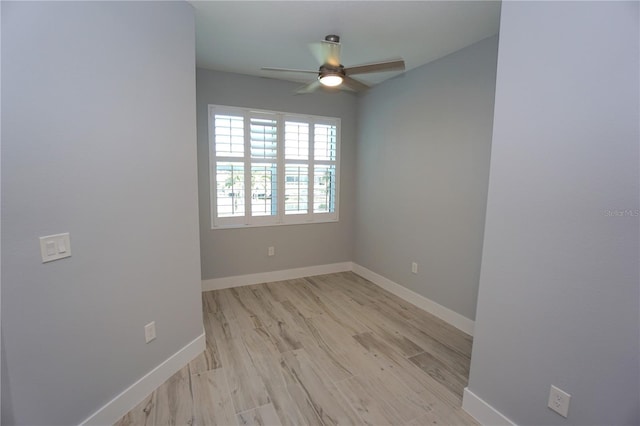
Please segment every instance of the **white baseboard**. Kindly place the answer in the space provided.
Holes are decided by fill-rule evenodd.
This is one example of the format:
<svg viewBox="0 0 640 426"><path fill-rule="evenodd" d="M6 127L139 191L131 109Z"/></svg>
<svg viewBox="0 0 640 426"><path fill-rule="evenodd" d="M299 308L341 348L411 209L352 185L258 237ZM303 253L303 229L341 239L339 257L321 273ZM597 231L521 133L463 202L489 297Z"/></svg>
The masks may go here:
<svg viewBox="0 0 640 426"><path fill-rule="evenodd" d="M473 335L474 321L463 316L370 270L352 262L337 263L260 273L211 279L202 281L202 291L217 290L269 282L279 281L340 272L352 271L375 284L414 305L436 316L468 334Z"/></svg>
<svg viewBox="0 0 640 426"><path fill-rule="evenodd" d="M137 405L170 377L205 350L205 332L195 339L148 373L101 408L81 423L82 426L87 425L112 425Z"/></svg>
<svg viewBox="0 0 640 426"><path fill-rule="evenodd" d="M474 321L463 316L417 293L378 274L360 265L353 263L353 272L410 303L436 316L469 335L473 335L474 325Z"/></svg>
<svg viewBox="0 0 640 426"><path fill-rule="evenodd" d="M479 397L467 388L464 389L462 408L482 425L487 426L517 426L516 424Z"/></svg>
<svg viewBox="0 0 640 426"><path fill-rule="evenodd" d="M270 282L287 280L311 276L350 271L352 270L352 262L343 262L339 263L311 266L291 269L244 275L234 276L204 280L202 282L202 291L208 291L256 284Z"/></svg>

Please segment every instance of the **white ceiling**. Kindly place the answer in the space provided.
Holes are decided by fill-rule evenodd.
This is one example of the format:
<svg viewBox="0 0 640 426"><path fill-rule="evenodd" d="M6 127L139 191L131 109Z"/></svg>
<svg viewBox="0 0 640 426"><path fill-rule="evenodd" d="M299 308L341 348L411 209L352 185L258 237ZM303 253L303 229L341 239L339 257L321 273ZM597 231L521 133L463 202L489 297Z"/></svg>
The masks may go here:
<svg viewBox="0 0 640 426"><path fill-rule="evenodd" d="M408 70L421 66L497 33L499 28L500 2L492 1L233 1L190 1L196 11L196 47L197 67L302 82L314 78L308 74L265 72L260 67L273 67L317 70L319 65L309 50L308 44L322 40L328 33L341 36L343 65L349 66L402 57ZM356 76L367 84L376 84L399 73L397 71Z"/></svg>

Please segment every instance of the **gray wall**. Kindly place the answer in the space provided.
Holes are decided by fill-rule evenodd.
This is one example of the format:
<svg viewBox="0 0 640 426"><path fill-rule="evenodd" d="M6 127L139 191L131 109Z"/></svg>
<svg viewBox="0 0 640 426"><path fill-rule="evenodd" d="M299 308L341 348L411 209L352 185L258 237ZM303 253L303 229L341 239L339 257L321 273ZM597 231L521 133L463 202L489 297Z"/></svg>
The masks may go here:
<svg viewBox="0 0 640 426"><path fill-rule="evenodd" d="M486 226L476 326L469 389L519 425L593 425L640 424L639 361L639 201L639 11L637 2L504 2L502 8L494 129ZM567 420L546 408L549 388L553 384L573 395ZM607 210L631 209L632 216L609 216Z"/></svg>
<svg viewBox="0 0 640 426"><path fill-rule="evenodd" d="M355 262L468 318L474 319L479 275L488 177L496 67L497 37L492 37L384 83L367 93L359 101L357 161L357 209ZM411 273L412 260L420 264L417 276Z"/></svg>
<svg viewBox="0 0 640 426"><path fill-rule="evenodd" d="M198 69L197 81L198 160L202 278L208 279L348 261L353 259L354 188L356 123L356 97L350 93L325 93L321 92L305 95L295 95L295 91L301 84L276 80ZM211 229L210 212L208 135L207 108L208 104L215 104L335 117L341 118L341 138L339 222L235 229ZM267 246L275 246L275 257L267 257Z"/></svg>
<svg viewBox="0 0 640 426"><path fill-rule="evenodd" d="M2 383L9 379L10 396L3 393L3 403L11 401L12 407L3 407L3 424L77 424L202 333L196 178L194 16L188 3L106 2L2 3L2 326L4 346ZM38 236L70 231L73 257L46 264L41 264ZM155 319L158 338L150 344L144 344L144 325Z"/></svg>

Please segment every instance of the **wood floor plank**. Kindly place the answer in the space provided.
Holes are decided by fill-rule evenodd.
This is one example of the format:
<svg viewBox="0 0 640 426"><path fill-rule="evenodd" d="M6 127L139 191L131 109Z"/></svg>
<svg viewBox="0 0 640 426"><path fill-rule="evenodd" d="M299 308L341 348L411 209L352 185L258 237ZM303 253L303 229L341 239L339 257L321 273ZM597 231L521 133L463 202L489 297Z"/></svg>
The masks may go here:
<svg viewBox="0 0 640 426"><path fill-rule="evenodd" d="M367 306L360 305L350 299L337 299L335 303L341 303L345 304L345 310L348 306L363 324L365 324L370 331L374 331L378 336L390 345L397 349L405 356L413 356L425 351L425 349L408 337L398 331L397 327L393 327L393 323L389 322L384 316Z"/></svg>
<svg viewBox="0 0 640 426"><path fill-rule="evenodd" d="M369 377L355 376L346 380L336 383L336 385L367 425L395 425L400 424L422 415L426 412L418 407L409 406L401 401L389 392L384 382L377 377Z"/></svg>
<svg viewBox="0 0 640 426"><path fill-rule="evenodd" d="M330 317L316 316L315 318L305 320L315 344L303 347L308 354L313 354L313 360L335 381L344 379L356 374L375 374L378 369L377 363L365 356L366 350L345 330L341 329Z"/></svg>
<svg viewBox="0 0 640 426"><path fill-rule="evenodd" d="M463 391L466 386L468 381L467 377L461 375L454 371L430 353L425 352L408 359L435 380L445 386L455 394L462 397Z"/></svg>
<svg viewBox="0 0 640 426"><path fill-rule="evenodd" d="M153 424L158 426L165 425L185 425L193 423L193 398L191 392L191 384L189 370L187 365L170 378L155 391L155 399Z"/></svg>
<svg viewBox="0 0 640 426"><path fill-rule="evenodd" d="M322 293L327 293L331 292L336 291L337 288L333 282L335 278L333 275L317 275L315 276L305 277L304 280L314 287L318 289Z"/></svg>
<svg viewBox="0 0 640 426"><path fill-rule="evenodd" d="M310 322L311 317L308 317L302 314L292 302L288 300L285 300L278 305L288 314L285 326L294 333L295 341L283 346L281 352L292 350L299 349L298 344L302 344L302 347L307 347L313 345L318 345L314 334L314 330Z"/></svg>
<svg viewBox="0 0 640 426"><path fill-rule="evenodd" d="M302 346L323 369L330 375L331 379L335 381L350 377L354 374L350 370L349 363L340 354L335 352L333 348L338 346L333 339L333 336L326 340L315 326L311 317L306 317L288 300L284 300L281 304L284 309L290 314L290 319L299 331L297 342L302 344ZM289 345L280 351L294 350L299 348L293 345ZM270 334L275 335L274 331L269 329ZM277 346L281 348L281 343Z"/></svg>
<svg viewBox="0 0 640 426"><path fill-rule="evenodd" d="M429 380L431 385L441 386L440 391L431 387L422 386L412 389L407 382L408 374L398 374L398 369L382 367L374 374L366 376L357 376L354 385L351 391L356 392L353 397L359 398L363 395L367 395L378 408L383 401L393 407L391 413L395 413L396 419L395 424L402 424L435 410L443 412L447 412L460 406L460 401L445 388L440 385L429 377L424 375ZM419 371L415 370L411 373L422 375ZM375 358L378 354L369 354ZM347 382L354 382L352 378ZM337 384L343 385L344 381Z"/></svg>
<svg viewBox="0 0 640 426"><path fill-rule="evenodd" d="M462 399L462 392L454 392L450 387L433 377L413 363L391 347L387 345L373 333L363 333L354 337L368 352L380 366L390 372L401 381L406 386L416 393L422 393L426 391L434 395L451 406L455 406L460 404Z"/></svg>
<svg viewBox="0 0 640 426"><path fill-rule="evenodd" d="M421 426L432 425L449 426L453 425L460 426L480 426L480 424L472 417L460 408L453 409L443 412L436 410L430 412L407 423L406 426Z"/></svg>
<svg viewBox="0 0 640 426"><path fill-rule="evenodd" d="M202 293L202 297L203 313L206 314L214 314L220 312L222 308L221 308L220 304L221 302L219 297L220 293L215 291L208 291Z"/></svg>
<svg viewBox="0 0 640 426"><path fill-rule="evenodd" d="M212 368L212 364L213 357L209 349L209 343L207 340L207 347L204 352L201 353L188 364L193 373L202 372L214 369Z"/></svg>
<svg viewBox="0 0 640 426"><path fill-rule="evenodd" d="M194 426L223 425L237 425L237 420L235 414L223 367L215 370L198 372L192 375L192 382L194 405Z"/></svg>
<svg viewBox="0 0 640 426"><path fill-rule="evenodd" d="M461 407L462 391L468 379L472 337L351 272L346 272L212 291L203 293L202 304L207 345L205 351L118 421L117 426L174 424L197 425L246 425L320 426L337 424L404 425L478 425Z"/></svg>
<svg viewBox="0 0 640 426"><path fill-rule="evenodd" d="M300 384L295 381L287 384L285 391L294 405L292 406L300 413L302 420L297 422L288 423L294 425L300 425L309 426L324 425L324 424L311 401L307 397L305 389ZM285 425L283 417L279 415L281 421Z"/></svg>
<svg viewBox="0 0 640 426"><path fill-rule="evenodd" d="M405 318L399 311L407 312L399 304L395 310L391 310L386 304L375 304L374 298L368 303L363 305L355 304L352 299L346 302L351 304L353 310L358 311L358 317L380 336L394 346L402 349L403 355L408 356L413 356L425 351L432 353L452 368L457 369L463 374L467 376L470 363L470 346L467 353L457 349L439 332L438 339L425 331L424 321L416 321ZM458 330L449 334L449 336L458 337L458 341L463 341L467 335ZM434 316L430 322L443 322ZM390 298L381 293L379 298ZM440 325L431 327L432 330L437 329ZM379 288L379 292L385 292ZM416 324L422 324L419 328Z"/></svg>
<svg viewBox="0 0 640 426"><path fill-rule="evenodd" d="M275 298L273 294L269 291L265 285L259 285L255 286L250 286L250 291L253 299L258 311L262 314L264 318L262 322L268 325L273 325L282 322L289 322L289 315L287 311L282 308L280 301Z"/></svg>
<svg viewBox="0 0 640 426"><path fill-rule="evenodd" d="M225 326L219 323L215 328L214 335L224 370L225 375L236 413L252 409L270 402L268 395L243 342L241 338L243 330L241 327ZM235 323L235 321L228 320L227 324Z"/></svg>
<svg viewBox="0 0 640 426"><path fill-rule="evenodd" d="M252 292L256 298L260 300L261 310L268 311L269 320L261 321L270 325L263 328L269 331L269 333L280 352L302 348L304 340L308 340L308 334L306 333L300 312L288 301L280 302L273 300L269 300L270 296L262 289L257 289Z"/></svg>
<svg viewBox="0 0 640 426"><path fill-rule="evenodd" d="M280 362L281 360L280 352L273 343L270 336L266 330L262 329L244 330L241 337L254 371L260 378L266 389L276 387L284 387L286 383L282 375Z"/></svg>
<svg viewBox="0 0 640 426"><path fill-rule="evenodd" d="M477 421L470 415L460 407L458 407L450 414L448 418L449 420L449 424L454 424L474 426L480 426L480 423Z"/></svg>
<svg viewBox="0 0 640 426"><path fill-rule="evenodd" d="M304 349L318 366L321 370L325 372L331 381L335 382L352 377L357 370L354 366L354 360L344 356L340 353L336 353L334 350L327 346L323 346L321 347L314 344L304 345Z"/></svg>
<svg viewBox="0 0 640 426"><path fill-rule="evenodd" d="M215 294L216 302L220 308L218 312L223 312L225 316L228 320L236 320L235 314L231 303L228 296L229 292L229 289L221 289L223 290L218 290L211 292Z"/></svg>
<svg viewBox="0 0 640 426"><path fill-rule="evenodd" d="M155 392L152 392L151 394L119 420L114 426L154 426L154 418Z"/></svg>
<svg viewBox="0 0 640 426"><path fill-rule="evenodd" d="M395 309L385 303L373 303L372 308L383 314L386 317L398 323L409 325L414 329L419 330L423 334L437 341L448 348L464 357L470 358L472 341L468 335L450 326L434 316L427 317L428 313L422 312L418 313L416 307L404 310Z"/></svg>
<svg viewBox="0 0 640 426"><path fill-rule="evenodd" d="M303 345L300 340L301 336L296 332L295 327L288 323L278 323L278 324L266 327L270 337L280 352L285 352L291 350L299 349L303 347Z"/></svg>
<svg viewBox="0 0 640 426"><path fill-rule="evenodd" d="M224 346L227 354L224 358L225 365L229 367L225 369L225 374L235 409L237 413L258 407L271 402L268 393L255 368L251 359L246 352L247 351L239 337L230 339Z"/></svg>
<svg viewBox="0 0 640 426"><path fill-rule="evenodd" d="M288 291L288 295L287 300L293 303L296 307L305 317L309 318L323 313L323 308L317 304L317 302L309 292L310 291L306 288L307 284L304 279L286 280L285 285Z"/></svg>
<svg viewBox="0 0 640 426"><path fill-rule="evenodd" d="M378 295L371 289L369 289L365 282L360 281L362 278L355 274L346 272L346 273L335 274L335 279L332 284L339 290L348 295L362 304L371 304L376 301L376 297L380 297L382 295Z"/></svg>
<svg viewBox="0 0 640 426"><path fill-rule="evenodd" d="M306 398L309 401L324 425L357 425L362 424L362 420L351 407L331 381L326 378L318 368L309 358L307 354L303 349L283 353L284 365L290 374L288 377L295 378L295 384L298 384L303 391Z"/></svg>
<svg viewBox="0 0 640 426"><path fill-rule="evenodd" d="M265 327L269 325L262 322L261 318L255 310L255 306L252 302L251 298L252 296L249 290L245 287L238 287L225 290L225 294L239 326L243 329Z"/></svg>
<svg viewBox="0 0 640 426"><path fill-rule="evenodd" d="M289 318L293 320L297 324L299 324L302 328L305 321L314 315L305 315L299 308L299 306L294 305L290 299L286 299L280 302L280 306L289 314Z"/></svg>
<svg viewBox="0 0 640 426"><path fill-rule="evenodd" d="M337 285L344 285L349 282L359 284L355 287L355 291L359 291L361 295L366 295L365 299L369 305L373 306L377 310L386 314L398 315L402 316L405 320L409 321L437 340L441 340L448 345L454 350L464 355L470 356L472 341L472 337L431 314L424 311L355 274L351 273L346 273L342 275L345 280L336 280Z"/></svg>
<svg viewBox="0 0 640 426"><path fill-rule="evenodd" d="M283 368L283 360L280 352L267 331L263 329L255 329L253 330L243 330L241 336L243 342L257 374L264 385L280 423L284 426L294 426L314 423L317 419L314 412L307 413L312 419L308 419L299 409L287 390L287 382L282 374L287 374Z"/></svg>
<svg viewBox="0 0 640 426"><path fill-rule="evenodd" d="M282 317L283 313L279 307L279 303L271 296L269 292L264 291L265 289L264 285L255 285L253 286L248 286L235 289L238 293L241 299L242 303L246 304L249 308L253 315L258 319L253 321L257 324L262 324L262 327L265 327L280 323L286 322L286 317Z"/></svg>
<svg viewBox="0 0 640 426"><path fill-rule="evenodd" d="M210 313L203 318L206 340L205 351L189 363L191 374L203 371L212 370L221 367L222 363L217 345L216 333L216 329L222 329L223 325L220 323L219 316L224 315L220 312Z"/></svg>
<svg viewBox="0 0 640 426"><path fill-rule="evenodd" d="M275 301L281 302L288 299L289 293L285 281L276 281L274 282L265 283L261 285L270 295Z"/></svg>
<svg viewBox="0 0 640 426"><path fill-rule="evenodd" d="M351 314L352 310L339 303L342 293L335 290L326 290L326 286L317 285L324 280L319 276L306 278L305 281L310 284L306 286L307 290L311 296L323 310L323 314L330 316L334 321L338 323L351 334L355 334L369 331L371 330L354 315Z"/></svg>
<svg viewBox="0 0 640 426"><path fill-rule="evenodd" d="M281 426L281 423L275 409L271 403L252 410L238 414L237 417L239 425L254 426Z"/></svg>

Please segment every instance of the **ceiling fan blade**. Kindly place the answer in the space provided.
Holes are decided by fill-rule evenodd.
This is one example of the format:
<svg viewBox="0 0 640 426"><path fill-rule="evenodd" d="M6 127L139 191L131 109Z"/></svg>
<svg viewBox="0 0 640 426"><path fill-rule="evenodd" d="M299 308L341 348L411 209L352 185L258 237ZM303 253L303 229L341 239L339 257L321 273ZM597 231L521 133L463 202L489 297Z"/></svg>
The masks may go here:
<svg viewBox="0 0 640 426"><path fill-rule="evenodd" d="M314 80L308 84L297 89L296 93L300 94L304 94L311 93L315 91L319 88L320 88L321 84L318 80Z"/></svg>
<svg viewBox="0 0 640 426"><path fill-rule="evenodd" d="M318 71L294 69L282 68L262 67L261 70L266 71L290 72L307 73L318 74Z"/></svg>
<svg viewBox="0 0 640 426"><path fill-rule="evenodd" d="M348 76L345 76L343 80L342 86L346 87L347 89L359 92L367 90L369 86L355 79Z"/></svg>
<svg viewBox="0 0 640 426"><path fill-rule="evenodd" d="M340 53L341 47L340 43L332 42L324 40L318 43L313 43L309 45L309 48L316 59L322 66L326 64L337 67L340 65Z"/></svg>
<svg viewBox="0 0 640 426"><path fill-rule="evenodd" d="M405 70L405 65L404 60L400 59L397 60L387 61L369 64L366 64L349 67L344 70L346 74L350 75L359 74L380 72L400 70Z"/></svg>

